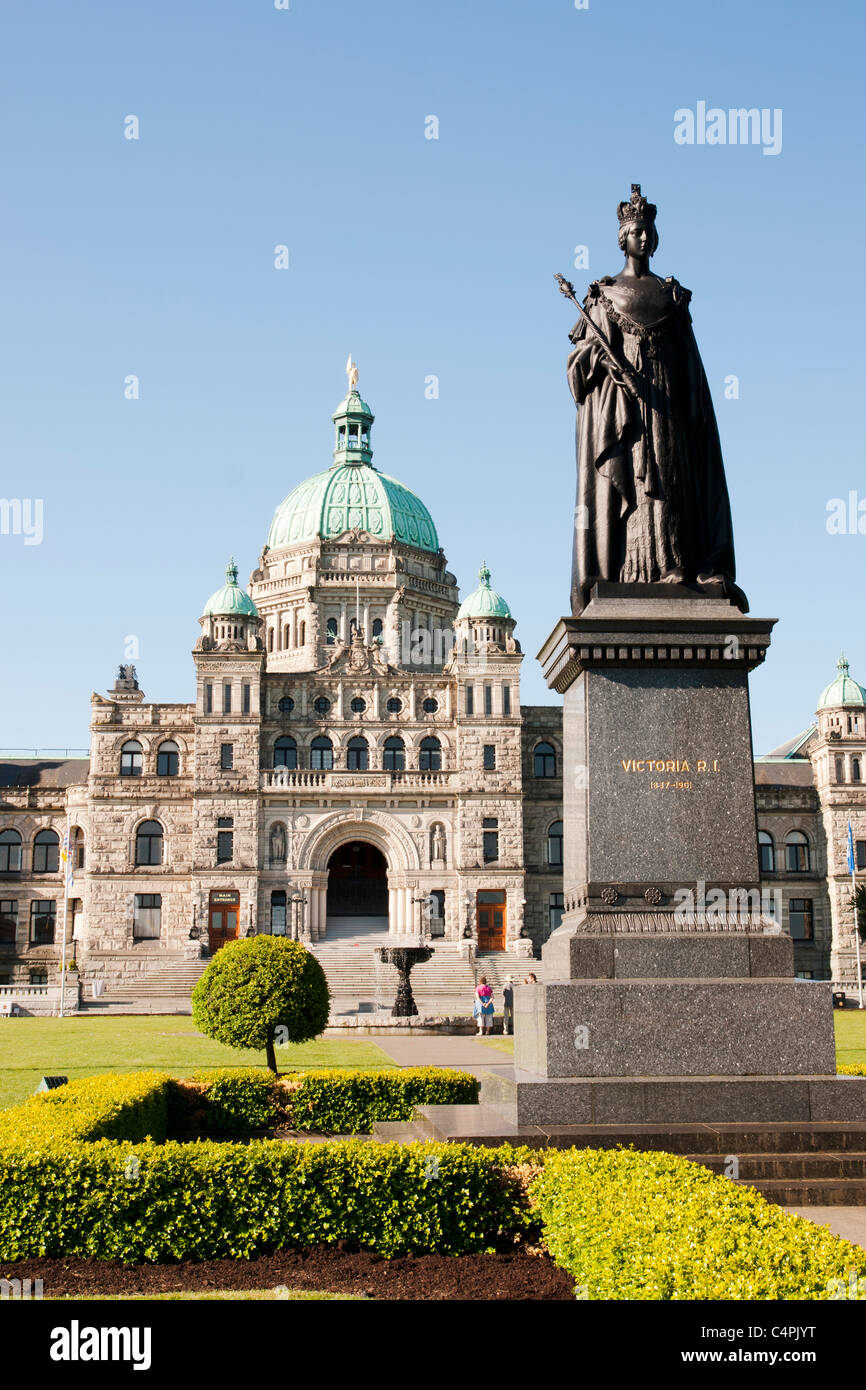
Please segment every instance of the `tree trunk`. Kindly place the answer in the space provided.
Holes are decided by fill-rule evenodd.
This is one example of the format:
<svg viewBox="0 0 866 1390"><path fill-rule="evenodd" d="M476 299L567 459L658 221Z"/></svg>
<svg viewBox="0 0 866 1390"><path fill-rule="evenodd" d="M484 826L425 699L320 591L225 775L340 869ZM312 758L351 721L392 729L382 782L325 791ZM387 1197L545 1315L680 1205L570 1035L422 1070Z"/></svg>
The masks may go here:
<svg viewBox="0 0 866 1390"><path fill-rule="evenodd" d="M277 1065L275 1053L273 1037L270 1037L266 1043L266 1058L269 1069L275 1074L277 1074Z"/></svg>

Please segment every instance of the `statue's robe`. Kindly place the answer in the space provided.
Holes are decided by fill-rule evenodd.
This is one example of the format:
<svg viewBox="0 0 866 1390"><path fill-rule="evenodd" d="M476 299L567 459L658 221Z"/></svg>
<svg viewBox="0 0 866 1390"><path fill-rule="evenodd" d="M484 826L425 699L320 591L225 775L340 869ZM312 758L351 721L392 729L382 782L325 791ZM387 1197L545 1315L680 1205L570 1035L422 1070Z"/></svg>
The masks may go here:
<svg viewBox="0 0 866 1390"><path fill-rule="evenodd" d="M620 360L627 362L642 384L641 403L611 378L608 355L582 316L569 336L575 347L568 360L568 379L577 407L577 505L575 515L572 610L576 615L586 606L592 584L599 579L625 583L651 583L678 569L692 582L700 575L720 575L733 584L735 568L731 515L717 426L710 391L693 332L688 305L692 294L672 278L661 282L670 306L659 320L644 326L616 309L604 290L609 278L591 284L583 305Z"/></svg>

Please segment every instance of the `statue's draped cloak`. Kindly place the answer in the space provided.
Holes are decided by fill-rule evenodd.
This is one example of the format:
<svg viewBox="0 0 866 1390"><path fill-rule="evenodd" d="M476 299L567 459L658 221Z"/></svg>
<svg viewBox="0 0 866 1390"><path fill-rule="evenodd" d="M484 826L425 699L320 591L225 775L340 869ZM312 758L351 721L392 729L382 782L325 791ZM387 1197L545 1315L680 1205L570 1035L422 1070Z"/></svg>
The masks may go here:
<svg viewBox="0 0 866 1390"><path fill-rule="evenodd" d="M690 581L701 575L721 575L734 581L735 569L731 514L716 421L709 389L692 328L689 308L690 292L671 279L662 282L670 301L666 314L650 326L641 325L616 309L603 290L610 279L592 283L583 305L620 360L627 362L642 383L642 402L610 378L608 355L582 316L570 335L575 347L568 360L568 381L577 406L577 451L578 471L572 588L572 612L581 612L597 579L629 583L657 582L671 570L681 570Z"/></svg>

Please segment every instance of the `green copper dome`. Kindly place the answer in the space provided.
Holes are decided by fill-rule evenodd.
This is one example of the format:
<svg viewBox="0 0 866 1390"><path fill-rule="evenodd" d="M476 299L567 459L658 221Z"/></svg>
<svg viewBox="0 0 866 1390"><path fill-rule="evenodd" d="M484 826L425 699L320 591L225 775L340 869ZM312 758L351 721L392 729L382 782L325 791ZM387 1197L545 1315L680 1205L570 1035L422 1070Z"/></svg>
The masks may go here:
<svg viewBox="0 0 866 1390"><path fill-rule="evenodd" d="M353 387L332 416L336 429L333 466L299 484L276 509L266 544L272 549L316 539L332 539L356 528L384 541L393 539L437 554L440 542L432 518L419 498L396 479L378 471L371 463L370 433L374 417L369 406Z"/></svg>
<svg viewBox="0 0 866 1390"><path fill-rule="evenodd" d="M505 599L490 586L490 572L486 564L482 564L479 573L480 585L462 602L456 618L476 618L483 617L512 618L511 611Z"/></svg>
<svg viewBox="0 0 866 1390"><path fill-rule="evenodd" d="M202 616L212 615L216 616L237 615L259 618L258 610L250 597L237 583L238 569L232 558L226 568L226 584L212 595L205 606Z"/></svg>
<svg viewBox="0 0 866 1390"><path fill-rule="evenodd" d="M825 688L818 702L818 710L847 706L866 707L866 690L849 676L849 665L843 653L837 663L838 677Z"/></svg>

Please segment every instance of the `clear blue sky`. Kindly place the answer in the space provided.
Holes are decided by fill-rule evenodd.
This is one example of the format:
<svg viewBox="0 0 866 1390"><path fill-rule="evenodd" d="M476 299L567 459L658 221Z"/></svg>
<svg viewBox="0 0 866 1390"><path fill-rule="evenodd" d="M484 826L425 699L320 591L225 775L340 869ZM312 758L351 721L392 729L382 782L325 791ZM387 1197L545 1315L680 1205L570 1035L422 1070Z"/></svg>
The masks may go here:
<svg viewBox="0 0 866 1390"><path fill-rule="evenodd" d="M866 634L862 618L866 535L827 535L827 500L866 490L862 437L864 343L859 236L863 223L862 100L863 6L856 0L818 6L786 3L595 0L582 12L569 0L293 0L287 12L267 0L148 0L135 4L11 0L3 7L0 70L3 158L0 496L44 498L44 543L0 535L4 607L0 746L86 746L90 691L110 685L127 634L140 639L139 677L149 699L191 699L197 616L233 553L246 579L264 543L273 509L298 481L330 463L332 410L344 391L347 352L358 358L362 391L377 413L374 461L424 498L465 595L483 558L515 612L524 649L524 700L550 700L533 655L568 602L575 414L563 374L573 313L555 290L558 269L578 284L619 268L614 207L635 180L658 206L661 243L653 267L692 288L695 328L716 402L733 505L739 576L756 614L780 618L768 663L751 681L757 752L804 727L844 645L855 676L866 682ZM783 148L775 158L752 146L676 145L673 112L698 104L783 109ZM589 245L590 271L573 270L575 244ZM289 246L290 270L273 269L275 245ZM123 399L127 374L140 377L140 400ZM723 399L727 373L740 378L739 400ZM140 140L124 139L126 116L140 118ZM440 377L440 399L424 399L427 375ZM424 139L426 116L439 117L439 140Z"/></svg>

